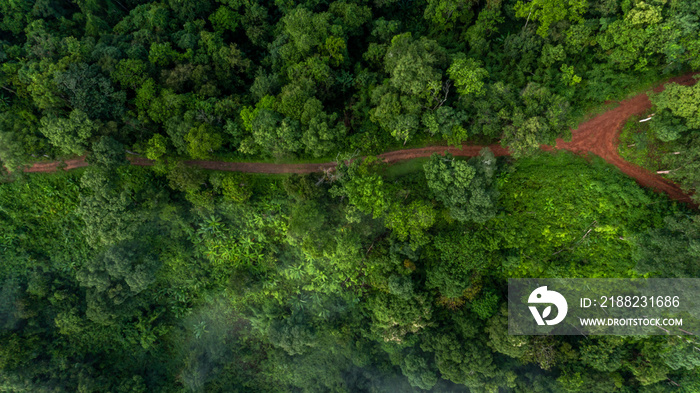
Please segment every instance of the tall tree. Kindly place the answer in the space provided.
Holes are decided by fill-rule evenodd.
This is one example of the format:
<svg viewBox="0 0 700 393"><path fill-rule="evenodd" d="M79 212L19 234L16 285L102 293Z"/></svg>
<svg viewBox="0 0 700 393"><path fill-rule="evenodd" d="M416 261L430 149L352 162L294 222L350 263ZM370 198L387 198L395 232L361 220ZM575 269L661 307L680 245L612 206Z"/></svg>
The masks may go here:
<svg viewBox="0 0 700 393"><path fill-rule="evenodd" d="M497 191L495 185L495 176L496 160L492 152L486 148L481 151L479 156L467 162L455 159L451 154L447 153L444 157L434 153L424 167L424 172L430 189L436 199L444 203L449 210L451 216L460 221L471 221L482 223L493 217L496 211Z"/></svg>

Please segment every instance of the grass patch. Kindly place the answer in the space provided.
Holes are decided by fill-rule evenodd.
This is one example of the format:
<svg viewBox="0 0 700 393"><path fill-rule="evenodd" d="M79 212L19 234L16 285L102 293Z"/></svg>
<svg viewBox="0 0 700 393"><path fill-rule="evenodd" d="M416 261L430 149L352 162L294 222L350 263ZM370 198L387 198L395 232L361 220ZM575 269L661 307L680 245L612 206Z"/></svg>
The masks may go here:
<svg viewBox="0 0 700 393"><path fill-rule="evenodd" d="M422 172L424 163L430 159L427 157L422 157L404 161L388 166L384 174L388 179L393 179L409 174L414 173L419 171Z"/></svg>

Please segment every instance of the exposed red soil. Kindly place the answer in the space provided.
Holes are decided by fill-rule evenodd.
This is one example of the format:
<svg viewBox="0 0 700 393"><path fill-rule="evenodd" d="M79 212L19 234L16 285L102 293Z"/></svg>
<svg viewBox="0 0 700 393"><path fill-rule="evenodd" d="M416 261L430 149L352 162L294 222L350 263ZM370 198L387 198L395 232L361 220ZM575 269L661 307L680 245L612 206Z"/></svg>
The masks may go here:
<svg viewBox="0 0 700 393"><path fill-rule="evenodd" d="M697 207L678 185L656 174L623 160L618 153L619 134L625 121L631 116L641 114L652 106L645 92L619 102L619 106L580 124L578 128L572 131L572 139L569 143L561 139L557 139L555 148L568 150L580 154L593 153L619 168L624 173L633 178L641 185L659 192L666 192L671 198ZM334 167L334 162L314 164L287 164L231 162L194 160L185 162L205 169L275 174L286 173L311 173ZM476 156L484 146L472 145L464 145L461 149L447 146L432 146L387 152L379 155L385 162L390 163L422 157L428 157L434 153L443 154L446 150L455 156ZM49 172L56 171L61 162L49 162L45 163L36 163L25 172ZM673 82L685 85L693 85L696 80L692 77L697 73L692 73L670 79L667 83ZM72 169L87 166L84 157L66 160L64 169ZM138 157L130 157L131 164L145 166L153 165L152 161ZM496 156L510 155L508 150L499 145L489 145ZM545 150L552 150L552 146L541 146ZM654 91L662 91L664 86L658 86Z"/></svg>
<svg viewBox="0 0 700 393"><path fill-rule="evenodd" d="M620 132L627 119L631 116L641 114L651 108L651 103L646 93L642 93L628 99L621 101L619 106L593 118L579 125L578 129L572 131L572 139L569 143L557 138L556 148L563 149L578 153L593 153L619 168L622 172L633 178L642 186L651 188L658 192L665 192L673 199L687 203L692 206L697 207L692 201L689 195L685 194L678 185L657 174L626 161L620 157L618 150ZM684 85L692 85L697 81L692 77L697 73L693 73L670 79L667 83L673 82ZM658 86L653 91L658 92L663 90L663 86Z"/></svg>

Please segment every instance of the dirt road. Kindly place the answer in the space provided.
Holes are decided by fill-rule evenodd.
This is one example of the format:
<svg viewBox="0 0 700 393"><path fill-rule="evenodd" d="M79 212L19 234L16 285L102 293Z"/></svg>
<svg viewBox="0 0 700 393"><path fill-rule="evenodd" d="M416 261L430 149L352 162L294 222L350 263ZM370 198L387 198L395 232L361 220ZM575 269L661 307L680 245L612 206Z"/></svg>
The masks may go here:
<svg viewBox="0 0 700 393"><path fill-rule="evenodd" d="M642 186L651 188L658 192L665 192L672 198L695 206L688 195L684 194L678 185L656 174L623 160L620 156L617 149L620 131L625 121L631 116L641 114L652 106L645 92L631 98L621 101L619 106L580 124L578 128L572 131L572 139L569 143L558 138L555 148L567 150L577 153L594 153L619 168L624 173L633 178ZM315 164L287 164L231 162L194 160L186 162L206 169L255 173L309 173L318 172L335 166L334 162ZM455 156L476 156L484 146L466 145L461 149L444 146L433 146L387 152L377 156L389 163L423 157L428 157L434 153L442 153L448 151ZM36 163L25 172L50 172L58 169L60 162L51 162L47 163ZM87 166L84 157L65 161L65 170ZM674 82L685 85L696 83L692 73L671 79L667 83ZM133 165L149 166L153 163L145 158L129 157ZM489 146L496 156L510 155L508 150L498 145ZM661 91L664 86L659 86L653 91ZM547 150L553 149L549 146L542 147Z"/></svg>

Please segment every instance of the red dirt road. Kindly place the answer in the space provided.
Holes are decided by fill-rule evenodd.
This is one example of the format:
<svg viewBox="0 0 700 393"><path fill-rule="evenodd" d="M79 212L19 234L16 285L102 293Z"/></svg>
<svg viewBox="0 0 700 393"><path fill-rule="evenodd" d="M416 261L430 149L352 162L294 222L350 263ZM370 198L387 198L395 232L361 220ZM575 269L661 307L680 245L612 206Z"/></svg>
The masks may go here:
<svg viewBox="0 0 700 393"><path fill-rule="evenodd" d="M642 93L620 102L619 106L580 124L578 128L572 131L572 140L568 143L558 138L555 147L582 154L593 153L619 168L624 173L633 178L641 185L659 192L666 192L671 198L697 207L678 185L656 174L623 160L618 153L619 134L624 123L630 116L641 114L652 106L646 93ZM334 167L334 162L315 164L282 164L209 161L194 160L185 162L206 169L274 174L285 173L311 173ZM379 155L385 162L390 163L422 157L428 157L434 153L443 154L446 150L455 156L476 156L484 146L472 145L464 145L461 149L444 146L433 146L387 152ZM55 172L60 165L59 161L47 163L36 163L25 172ZM671 79L667 83L673 82L685 85L692 85L696 81L691 73ZM65 161L65 170L88 166L83 157ZM489 145L496 156L510 155L508 150L499 145ZM147 166L152 165L151 161L144 158L129 158L133 165ZM664 86L658 86L654 91L662 91ZM552 146L541 146L546 150L551 150Z"/></svg>
<svg viewBox="0 0 700 393"><path fill-rule="evenodd" d="M618 153L619 137L622 127L627 119L631 116L640 114L651 108L651 103L646 93L642 93L626 100L621 101L619 106L591 119L579 125L578 129L573 131L571 143L557 138L556 148L568 150L577 153L584 153L589 152L597 155L617 167L624 173L633 178L642 186L651 188L658 192L665 192L673 199L687 203L692 206L697 207L690 197L683 192L678 185L658 175L624 160ZM684 85L692 85L697 81L693 77L694 73L673 78L666 83L673 82ZM663 90L663 86L659 86L653 90L658 92Z"/></svg>

